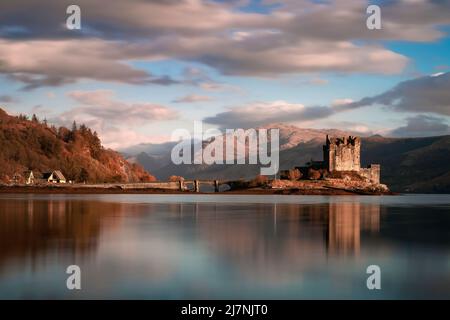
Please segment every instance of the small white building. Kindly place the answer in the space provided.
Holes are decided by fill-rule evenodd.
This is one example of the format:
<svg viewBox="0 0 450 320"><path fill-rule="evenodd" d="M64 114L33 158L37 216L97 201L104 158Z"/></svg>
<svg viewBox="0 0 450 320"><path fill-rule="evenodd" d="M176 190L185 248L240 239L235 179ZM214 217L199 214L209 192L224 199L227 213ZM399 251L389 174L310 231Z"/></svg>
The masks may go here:
<svg viewBox="0 0 450 320"><path fill-rule="evenodd" d="M30 171L26 171L24 174L25 182L27 185L32 184L36 183L35 182L35 178L32 170Z"/></svg>

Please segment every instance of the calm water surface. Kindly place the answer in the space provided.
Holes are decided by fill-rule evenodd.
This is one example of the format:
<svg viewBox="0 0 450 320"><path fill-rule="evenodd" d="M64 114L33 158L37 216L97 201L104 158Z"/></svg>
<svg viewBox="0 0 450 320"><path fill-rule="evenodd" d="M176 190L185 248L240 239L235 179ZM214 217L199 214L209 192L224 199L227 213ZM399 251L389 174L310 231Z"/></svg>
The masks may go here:
<svg viewBox="0 0 450 320"><path fill-rule="evenodd" d="M54 298L63 299L96 298L182 299L187 298L281 299L326 298L394 299L415 298L450 298L450 195L362 196L315 196L119 195L0 195L0 298ZM82 273L82 291L69 291L66 287L66 267L73 264L80 265ZM381 290L369 291L366 286L366 267L373 264L381 267Z"/></svg>

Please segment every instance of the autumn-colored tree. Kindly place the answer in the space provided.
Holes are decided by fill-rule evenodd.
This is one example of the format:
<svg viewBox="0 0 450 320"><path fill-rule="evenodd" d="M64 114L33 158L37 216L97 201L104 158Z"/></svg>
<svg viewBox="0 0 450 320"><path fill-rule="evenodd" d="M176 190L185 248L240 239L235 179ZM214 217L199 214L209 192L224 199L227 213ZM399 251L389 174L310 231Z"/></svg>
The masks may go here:
<svg viewBox="0 0 450 320"><path fill-rule="evenodd" d="M169 177L169 181L172 182L184 181L185 180L184 177L180 176L173 175Z"/></svg>
<svg viewBox="0 0 450 320"><path fill-rule="evenodd" d="M252 187L262 187L266 185L268 183L269 179L267 176L261 175L257 175L255 178L250 181L249 186Z"/></svg>
<svg viewBox="0 0 450 320"><path fill-rule="evenodd" d="M308 171L308 178L311 180L317 180L321 178L321 174L320 171L316 170L312 168L309 168Z"/></svg>
<svg viewBox="0 0 450 320"><path fill-rule="evenodd" d="M288 179L292 181L296 181L300 179L302 177L302 173L297 169L290 169L288 173Z"/></svg>
<svg viewBox="0 0 450 320"><path fill-rule="evenodd" d="M44 123L40 123L35 116L30 122L24 114L17 117L10 116L0 108L0 181L9 182L18 174L22 174L26 170L33 170L36 174L53 170L61 170L68 180L72 180L76 182L88 181L93 183L100 182L145 182L154 181L155 177L146 172L140 165L127 163L121 155L114 151L103 148L97 135L84 125L78 129L75 122L72 131L64 127L56 128L55 126L49 127Z"/></svg>

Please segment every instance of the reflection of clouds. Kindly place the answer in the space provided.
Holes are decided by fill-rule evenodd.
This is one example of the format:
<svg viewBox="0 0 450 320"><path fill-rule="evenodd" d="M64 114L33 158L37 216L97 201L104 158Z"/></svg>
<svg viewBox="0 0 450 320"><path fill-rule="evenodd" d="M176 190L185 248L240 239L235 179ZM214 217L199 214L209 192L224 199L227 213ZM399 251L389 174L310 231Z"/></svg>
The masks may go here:
<svg viewBox="0 0 450 320"><path fill-rule="evenodd" d="M169 278L177 267L183 249L180 245L179 239L158 239L153 235L143 233L142 231L129 230L120 233L119 238L113 231L110 235L105 235L97 258L100 262L104 262L113 267L104 270L107 279L109 274L113 278L117 278L117 273L122 273L125 269L131 276L135 275L142 278L163 280Z"/></svg>

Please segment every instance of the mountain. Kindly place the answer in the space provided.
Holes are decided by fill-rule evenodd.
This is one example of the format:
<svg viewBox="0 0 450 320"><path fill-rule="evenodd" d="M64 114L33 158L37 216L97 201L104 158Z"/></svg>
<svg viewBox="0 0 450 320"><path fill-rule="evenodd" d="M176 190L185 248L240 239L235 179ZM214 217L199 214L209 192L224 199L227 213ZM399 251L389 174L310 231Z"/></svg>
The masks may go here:
<svg viewBox="0 0 450 320"><path fill-rule="evenodd" d="M381 181L389 186L391 190L401 192L450 193L450 136L444 136L420 138L388 138L377 135L362 138L361 162L363 166L375 163L381 164ZM312 160L323 160L322 148L326 135L336 136L355 135L353 132L330 129L305 129L283 124L267 125L263 128L280 128L280 169L286 169L303 165ZM171 175L178 175L186 178L211 179L229 179L252 178L259 174L260 165L174 165L170 159L170 149L164 154L154 154L143 152L133 158L160 179L166 179Z"/></svg>
<svg viewBox="0 0 450 320"><path fill-rule="evenodd" d="M279 129L280 149L281 151L289 149L297 146L302 143L312 143L310 142L322 143L327 135L331 136L335 136L356 135L356 133L351 131L346 131L335 129L319 129L301 128L291 125L280 123L276 123L274 124L270 124L260 127L260 129L272 129L274 128Z"/></svg>
<svg viewBox="0 0 450 320"><path fill-rule="evenodd" d="M67 179L78 182L86 181L94 183L105 182L145 182L155 180L141 165L129 163L118 153L103 147L96 133L83 125L77 127L75 122L71 130L61 127L48 126L45 121L41 122L34 115L31 121L24 114L17 117L8 115L4 110L0 109L0 163L0 181L9 182L15 179L23 180L25 171L32 170L36 173L57 170L61 170Z"/></svg>
<svg viewBox="0 0 450 320"><path fill-rule="evenodd" d="M124 148L124 149L119 150L122 154L127 155L136 155L142 153L154 155L164 155L168 154L176 143L177 142L166 142L164 143L157 144L153 143L143 143L136 145Z"/></svg>
<svg viewBox="0 0 450 320"><path fill-rule="evenodd" d="M450 193L450 136L444 136L420 138L385 138L378 136L362 139L361 161L366 164L371 163L380 163L382 169L381 173L382 181L390 186L392 190L407 192L440 193Z"/></svg>
<svg viewBox="0 0 450 320"><path fill-rule="evenodd" d="M152 144L140 145L126 149L127 153L132 149L141 151L136 155L128 155L128 159L136 161L155 174L158 178L163 180L173 175L179 175L191 179L195 178L202 179L209 179L213 178L222 179L228 179L251 178L259 174L260 166L247 164L239 165L190 165L186 164L180 165L174 165L171 160L170 153L175 142L162 144L159 148ZM290 125L279 123L262 126L260 129L270 129L275 128L279 129L280 153L281 168L288 168L309 162L311 158L320 159L322 156L321 146L327 134L341 136L352 134L354 132L334 129L305 129ZM225 140L225 136L217 137L220 140ZM301 151L300 153L297 146L301 146ZM249 149L246 148L246 155ZM209 142L203 142L204 145Z"/></svg>

